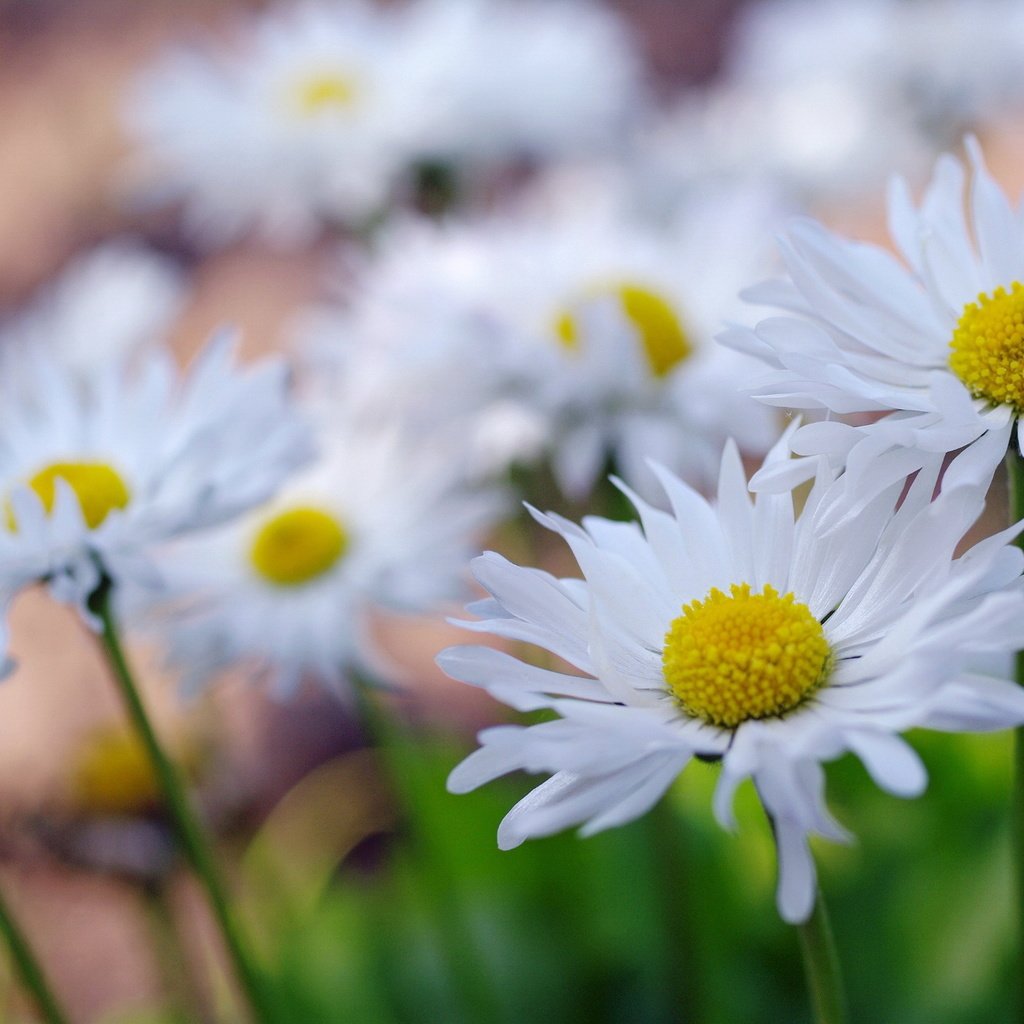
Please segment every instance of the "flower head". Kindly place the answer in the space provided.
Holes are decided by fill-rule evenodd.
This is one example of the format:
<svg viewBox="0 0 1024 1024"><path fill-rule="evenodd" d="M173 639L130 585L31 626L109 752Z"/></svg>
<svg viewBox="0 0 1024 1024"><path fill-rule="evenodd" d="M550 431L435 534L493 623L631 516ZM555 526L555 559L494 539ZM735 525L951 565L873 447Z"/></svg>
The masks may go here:
<svg viewBox="0 0 1024 1024"><path fill-rule="evenodd" d="M450 453L436 446L419 445L398 430L368 431L335 413L319 418L320 460L266 503L223 529L172 546L161 563L168 582L168 606L157 604L156 628L164 633L171 663L185 673L184 689L194 692L218 672L239 662L250 667L279 694L291 694L306 676L345 694L347 669L354 666L379 672L379 657L370 637L370 618L376 609L422 614L464 594L463 568L477 535L501 510L494 492L469 491L457 482Z"/></svg>
<svg viewBox="0 0 1024 1024"><path fill-rule="evenodd" d="M787 921L803 920L814 905L815 871L807 839L814 834L841 841L847 837L825 808L823 763L852 750L883 789L906 798L922 792L926 774L915 753L897 734L916 725L951 731L1004 728L1024 722L1024 693L1010 681L980 672L977 659L1017 648L1024 597L1020 576L1024 558L1006 533L982 542L958 559L953 550L982 508L982 500L972 488L952 489L930 503L934 477L920 476L897 509L901 483L880 490L858 518L835 527L822 518L837 484L822 461L806 505L796 517L790 494L762 494L753 502L734 446L724 456L716 507L667 472L659 472L672 512L659 511L632 494L642 524L587 518L580 527L548 514L537 518L565 538L584 578L563 580L488 553L475 562L475 575L492 596L469 607L480 618L465 628L543 647L568 667L541 668L489 647L455 647L440 654L443 669L520 710L551 709L558 718L533 726L501 725L480 733L481 747L451 773L449 788L460 793L518 768L551 776L510 811L497 832L502 849L582 823L585 836L645 814L695 756L722 763L713 807L721 824L732 827L732 794L743 779L751 778L775 827L780 861L778 905ZM784 440L768 462L785 458Z"/></svg>
<svg viewBox="0 0 1024 1024"><path fill-rule="evenodd" d="M30 365L5 383L2 399L6 414L0 429L0 482L6 518L0 532L0 589L6 598L34 581L45 581L58 598L74 603L82 611L102 578L154 586L159 579L152 561L153 545L181 534L218 524L268 498L286 476L311 455L307 426L288 405L285 366L275 360L242 370L233 366L228 338L212 341L182 379L168 354L155 351L132 373L119 360L100 364L83 378L40 351L26 352Z"/></svg>
<svg viewBox="0 0 1024 1024"><path fill-rule="evenodd" d="M436 226L406 221L385 234L380 258L365 268L349 309L332 327L316 329L358 342L348 367L387 399L401 393L406 414L433 428L457 420L462 435L473 436L500 411L516 410L535 430L521 429L522 444L504 449L525 462L545 448L562 491L575 499L587 494L611 456L628 483L645 491L658 489L644 458L653 454L698 486L712 483L724 438L733 433L746 451L764 453L776 433L772 416L736 391L735 382L752 365L712 343L723 310L733 303L745 268L759 266L758 226L766 228L773 210L763 194L739 189L681 206L667 231L653 228L629 213L623 200L600 187L601 200L581 201L578 191L536 192L519 212ZM393 400L378 402L390 411Z"/></svg>
<svg viewBox="0 0 1024 1024"><path fill-rule="evenodd" d="M49 351L68 368L86 375L95 363L113 359L127 359L162 340L183 305L185 288L182 274L169 258L147 249L132 239L109 241L74 259L55 280L40 292L27 307L0 326L0 343L10 356L4 368L4 374L18 373L23 346L39 347Z"/></svg>
<svg viewBox="0 0 1024 1024"><path fill-rule="evenodd" d="M363 222L381 206L410 155L432 105L424 83L409 79L412 72L404 58L399 18L368 3L353 0L344 4L307 4L267 14L248 23L229 48L209 43L171 51L142 78L128 108L129 127L138 142L139 156L135 171L143 195L155 200L184 201L187 227L204 240L219 242L254 229L276 243L293 243L315 235L324 221Z"/></svg>
<svg viewBox="0 0 1024 1024"><path fill-rule="evenodd" d="M882 418L859 428L835 421L808 423L792 435L794 451L802 455L828 455L836 465L846 464L847 514L873 495L865 474L877 482L896 479L967 445L970 451L958 463L957 480L984 485L1009 446L1011 432L1024 406L1024 391L1020 384L1024 355L1024 333L1018 324L1024 312L1024 234L1019 217L989 175L974 140L968 142L973 168L968 218L964 218L964 171L953 157L943 156L920 208L913 206L906 185L897 178L890 191L889 223L902 263L876 246L846 241L812 221L794 223L781 244L790 280L768 283L747 292L751 300L781 307L792 314L763 321L755 329L735 328L721 336L722 342L759 356L771 369L750 384L752 393L766 403L837 414L872 413ZM755 486L784 487L813 472L813 460L773 466L754 479Z"/></svg>

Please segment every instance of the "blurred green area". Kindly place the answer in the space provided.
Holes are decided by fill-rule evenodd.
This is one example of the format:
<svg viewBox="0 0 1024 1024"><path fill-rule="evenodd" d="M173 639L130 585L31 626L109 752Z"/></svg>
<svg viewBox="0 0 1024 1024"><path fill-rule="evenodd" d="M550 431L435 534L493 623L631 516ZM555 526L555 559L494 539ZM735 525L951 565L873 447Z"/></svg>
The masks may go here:
<svg viewBox="0 0 1024 1024"><path fill-rule="evenodd" d="M463 797L444 790L445 775L466 751L464 741L417 737L391 728L388 754L359 750L325 766L289 793L242 859L248 915L261 941L265 963L278 982L283 1021L321 1022L578 1022L618 1024L810 1021L795 931L780 920L774 905L775 855L766 822L751 787L739 791L739 835L723 833L709 812L717 768L695 762L655 813L626 827L585 840L568 833L500 853L494 835L500 818L529 787L529 779L505 780ZM847 979L852 1020L931 1024L966 1024L1012 1018L1012 910L1007 822L1012 737L912 735L931 773L930 790L919 800L902 801L880 792L851 757L829 766L829 799L839 819L858 837L852 847L818 844L820 870ZM151 1016L129 1018L135 1024L193 1019ZM381 773L391 775L393 802L382 787Z"/></svg>

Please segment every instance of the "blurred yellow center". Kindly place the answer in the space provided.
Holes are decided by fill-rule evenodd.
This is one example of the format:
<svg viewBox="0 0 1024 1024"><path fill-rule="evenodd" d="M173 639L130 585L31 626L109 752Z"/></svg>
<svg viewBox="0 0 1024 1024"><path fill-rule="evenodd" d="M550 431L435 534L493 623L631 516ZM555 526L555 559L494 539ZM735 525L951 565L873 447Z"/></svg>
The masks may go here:
<svg viewBox="0 0 1024 1024"><path fill-rule="evenodd" d="M273 584L280 586L298 586L325 574L342 558L348 546L348 537L344 528L333 515L315 507L296 507L278 514L263 524L257 533L250 552L252 563L258 573Z"/></svg>
<svg viewBox="0 0 1024 1024"><path fill-rule="evenodd" d="M119 729L101 730L91 738L79 756L74 767L73 786L76 803L86 810L103 814L122 815L144 812L160 804L159 790L151 763L141 742L132 732Z"/></svg>
<svg viewBox="0 0 1024 1024"><path fill-rule="evenodd" d="M299 111L306 116L313 116L328 110L342 110L351 106L358 91L355 78L339 73L325 73L312 74L300 81L295 90L295 98Z"/></svg>
<svg viewBox="0 0 1024 1024"><path fill-rule="evenodd" d="M966 305L950 342L949 366L974 396L997 405L1008 404L1019 413L1024 412L1024 285L1015 281L1008 291L1000 286L990 295L982 293L975 302Z"/></svg>
<svg viewBox="0 0 1024 1024"><path fill-rule="evenodd" d="M714 587L705 599L686 604L667 632L662 657L664 679L686 712L713 725L732 728L747 720L778 716L797 706L826 681L832 665L832 654L821 625L805 605L796 601L792 592L782 596L768 584L760 594L752 594L749 584L731 585L729 596Z"/></svg>
<svg viewBox="0 0 1024 1024"><path fill-rule="evenodd" d="M635 329L649 366L654 376L664 376L692 353L692 347L673 307L665 298L656 292L631 282L622 282L595 288L588 294L589 298L612 296L618 300L624 313ZM567 308L556 316L554 327L557 338L567 349L574 350L579 347L582 332L576 311Z"/></svg>
<svg viewBox="0 0 1024 1024"><path fill-rule="evenodd" d="M63 480L74 492L79 502L84 519L89 528L95 528L103 523L112 510L125 508L130 502L130 492L121 475L110 465L102 462L56 462L40 470L29 479L28 484L38 497L47 512L52 512L55 501L58 480ZM12 511L8 505L8 525L14 527Z"/></svg>

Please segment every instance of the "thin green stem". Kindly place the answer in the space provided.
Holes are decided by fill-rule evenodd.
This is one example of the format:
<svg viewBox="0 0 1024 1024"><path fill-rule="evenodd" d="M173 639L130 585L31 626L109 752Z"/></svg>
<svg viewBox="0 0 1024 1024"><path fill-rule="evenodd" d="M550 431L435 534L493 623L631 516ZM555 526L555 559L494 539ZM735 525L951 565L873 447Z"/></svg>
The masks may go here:
<svg viewBox="0 0 1024 1024"><path fill-rule="evenodd" d="M840 966L824 900L819 888L817 893L813 912L808 920L797 926L803 958L804 966L816 1024L844 1024L847 1018Z"/></svg>
<svg viewBox="0 0 1024 1024"><path fill-rule="evenodd" d="M670 790L648 814L656 869L664 887L663 915L667 953L665 968L668 979L667 989L675 1012L681 1020L700 1021L705 1019L703 994L700 990L701 975L698 960L698 945L690 898L691 892L690 883L694 876L690 867L685 832L686 822L672 805Z"/></svg>
<svg viewBox="0 0 1024 1024"><path fill-rule="evenodd" d="M356 691L363 726L368 737L383 760L396 796L402 803L409 829L408 841L412 849L416 882L427 903L432 922L439 934L442 956L455 993L462 1005L464 1019L473 1022L500 1022L505 1017L488 983L477 954L478 943L467 923L457 896L458 887L445 854L439 849L418 810L416 758L404 730L379 708L375 700L376 686L354 674L352 681Z"/></svg>
<svg viewBox="0 0 1024 1024"><path fill-rule="evenodd" d="M61 1009L33 952L6 903L0 896L0 930L7 944L18 972L25 987L32 995L47 1024L67 1024L68 1019Z"/></svg>
<svg viewBox="0 0 1024 1024"><path fill-rule="evenodd" d="M1014 782L1012 817L1012 830L1016 869L1015 877L1018 937L1018 955L1024 964L1024 726L1015 729ZM1024 518L1024 460L1020 457L1015 428L1014 434L1006 459L1009 513L1010 522L1015 523ZM1018 987L1018 1019L1024 1020L1024 967L1016 972ZM1018 651L1016 658L1016 680L1019 685L1024 685L1024 651ZM1024 537L1018 536L1016 543L1024 548Z"/></svg>
<svg viewBox="0 0 1024 1024"><path fill-rule="evenodd" d="M176 831L181 850L201 883L242 989L247 996L255 1018L263 1024L269 1024L275 1019L264 979L254 962L235 915L211 847L189 798L186 786L157 737L124 654L111 604L111 583L105 580L90 598L90 608L102 623L101 644L131 720L147 752Z"/></svg>

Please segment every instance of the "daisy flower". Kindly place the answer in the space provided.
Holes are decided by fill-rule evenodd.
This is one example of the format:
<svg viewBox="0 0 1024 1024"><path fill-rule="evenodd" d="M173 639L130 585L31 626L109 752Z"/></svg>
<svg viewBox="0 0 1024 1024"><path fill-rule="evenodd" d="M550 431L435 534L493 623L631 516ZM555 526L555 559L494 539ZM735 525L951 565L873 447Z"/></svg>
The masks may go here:
<svg viewBox="0 0 1024 1024"><path fill-rule="evenodd" d="M355 666L377 674L378 655L369 636L370 617L379 608L420 614L465 594L464 567L479 535L502 511L494 492L467 491L455 481L456 465L445 448L420 444L396 430L371 432L334 414L319 417L320 460L266 503L223 529L175 544L161 562L168 582L169 609L158 607L157 628L164 633L170 663L182 671L185 691L196 692L218 672L241 661L279 695L291 695L305 677L314 679L344 695L347 691L346 669Z"/></svg>
<svg viewBox="0 0 1024 1024"><path fill-rule="evenodd" d="M733 828L732 799L738 784L751 778L775 830L779 856L778 907L786 921L802 922L812 910L817 882L808 837L848 838L824 806L824 764L851 750L884 790L903 797L918 795L926 784L925 769L899 733L914 726L953 731L1001 729L1024 722L1024 691L1007 679L980 672L976 665L1017 647L1024 602L1020 578L1024 556L1010 542L1018 527L982 542L956 560L953 551L984 505L977 491L959 487L930 502L934 478L922 473L897 511L902 484L891 485L870 501L857 519L835 528L821 519L835 482L823 459L804 509L795 517L791 495L761 494L752 502L735 446L727 447L715 507L664 469L658 472L672 511L660 511L627 490L640 515L640 525L587 517L581 527L549 514L536 517L568 542L584 578L565 580L487 552L473 564L476 577L491 596L469 607L479 620L460 623L468 629L539 646L560 661L546 669L485 646L454 647L440 654L439 663L450 676L483 688L516 710L552 710L558 717L533 726L501 725L480 733L481 747L452 771L448 789L460 794L516 769L551 775L511 810L497 832L502 849L582 823L584 836L628 822L649 810L694 757L721 762L713 809L722 826ZM787 458L783 440L768 462Z"/></svg>
<svg viewBox="0 0 1024 1024"><path fill-rule="evenodd" d="M435 82L435 94L441 103L433 133L424 137L425 155L463 165L494 164L524 157L542 160L618 149L646 111L640 55L624 21L604 4L579 0L422 0L408 6L409 56L414 76Z"/></svg>
<svg viewBox="0 0 1024 1024"><path fill-rule="evenodd" d="M160 581L151 557L153 545L174 536L223 522L269 497L287 475L310 455L307 428L286 401L287 377L283 363L271 360L242 370L233 366L228 338L211 342L182 379L169 354L154 351L133 374L117 361L100 364L84 379L69 372L44 351L26 352L32 363L16 376L0 381L0 397L5 411L0 430L0 491L5 495L5 520L0 532L0 591L5 605L23 586L43 580L57 599L74 603L90 622L85 603L106 577L116 584L132 581L152 588Z"/></svg>
<svg viewBox="0 0 1024 1024"><path fill-rule="evenodd" d="M877 114L901 119L922 143L951 144L969 127L1024 98L1019 72L1020 33L1024 26L1024 11L1012 0L830 0L771 0L748 9L739 20L725 74L753 91L772 92L844 88L866 94Z"/></svg>
<svg viewBox="0 0 1024 1024"><path fill-rule="evenodd" d="M284 245L308 240L324 222L362 223L379 209L411 155L413 142L431 127L432 85L415 79L406 57L398 15L357 0L342 3L298 6L273 12L243 24L230 44L207 43L173 50L143 76L129 102L128 127L140 151L133 173L142 196L152 202L182 201L187 229L205 241L222 242L251 230Z"/></svg>
<svg viewBox="0 0 1024 1024"><path fill-rule="evenodd" d="M968 445L966 456L957 460L956 479L983 487L1006 452L1024 400L1024 381L1017 366L1024 348L1024 236L1020 217L988 174L976 143L969 140L973 177L964 214L965 176L961 164L949 155L941 158L920 207L914 206L904 181L895 179L889 194L889 228L902 262L881 248L840 238L812 220L794 223L780 243L789 278L748 290L747 298L797 314L765 320L754 329L733 328L719 337L725 343L760 357L771 369L751 383L751 394L768 404L838 414L868 413L882 416L877 422L857 427L831 420L804 425L792 435L793 450L800 455L825 455L846 468L847 514L854 514L874 489ZM798 460L762 471L753 481L757 487L784 487L813 472L814 460Z"/></svg>
<svg viewBox="0 0 1024 1024"><path fill-rule="evenodd" d="M409 397L399 405L421 423L462 423L466 436L476 433L478 418L520 410L520 446L508 445L509 452L530 458L542 439L561 489L572 498L586 495L611 457L630 484L647 490L655 486L644 457L654 455L698 485L712 481L725 437L734 432L745 450L763 454L776 434L772 416L736 391L735 383L750 367L712 342L723 312L735 306L737 289L764 252L755 241L766 236L772 212L762 195L735 190L723 195L702 195L678 210L667 231L644 225L616 202L579 202L570 197L536 199L489 218L445 225L403 224L384 234L378 256L358 277L351 304L333 327L335 348L350 340L351 370L374 380L379 393ZM331 343L320 326L320 353ZM391 410L395 401L376 403Z"/></svg>
<svg viewBox="0 0 1024 1024"><path fill-rule="evenodd" d="M0 325L0 344L11 356L5 371L16 372L21 359L20 346L48 348L60 363L76 373L87 375L92 365L105 360L124 359L164 339L184 303L186 286L182 273L170 258L149 250L135 240L123 239L105 243L76 259L24 309Z"/></svg>

